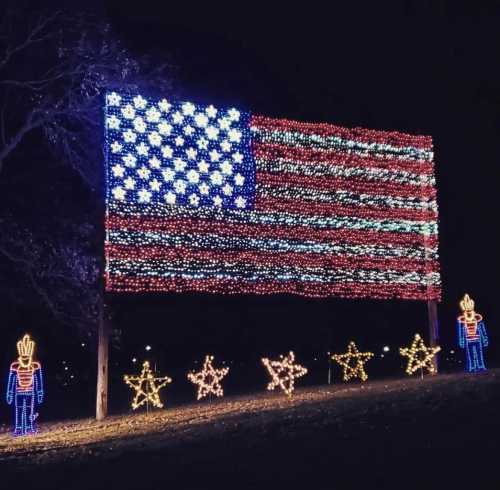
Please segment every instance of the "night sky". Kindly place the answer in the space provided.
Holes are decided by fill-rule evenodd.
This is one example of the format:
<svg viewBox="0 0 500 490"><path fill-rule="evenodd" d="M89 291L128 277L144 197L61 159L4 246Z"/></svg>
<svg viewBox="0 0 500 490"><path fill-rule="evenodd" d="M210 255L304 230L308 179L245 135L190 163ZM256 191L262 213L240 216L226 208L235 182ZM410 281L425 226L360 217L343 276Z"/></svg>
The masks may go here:
<svg viewBox="0 0 500 490"><path fill-rule="evenodd" d="M167 57L175 66L175 93L178 98L220 106L234 106L269 116L429 135L434 139L440 218L440 252L444 296L439 308L443 368L462 369L457 363L444 361L451 349L456 349L455 326L459 298L467 291L476 301L476 308L485 318L492 344L486 355L490 365L500 365L498 295L498 190L500 92L499 7L446 7L440 2L412 2L390 7L336 4L328 9L289 2L276 7L234 2L229 9L202 7L186 2L185 6L141 1L140 8L126 8L123 2L109 2L96 13L106 16L119 37L133 53ZM325 299L306 299L287 295L261 296L162 295L109 296L114 328L121 330L121 340L112 353L115 379L134 368L130 358L145 359L144 345L153 345L149 356L170 374L180 376L207 352L241 365L241 381L247 376L252 387L261 388L265 382L252 371L263 355L273 355L293 349L311 370L310 382L326 382L326 351L342 351L353 338L361 349L372 350L379 356L366 367L374 375L400 375L397 347L409 343L415 332L428 333L426 304L416 302ZM61 345L76 353L82 341L68 329L62 338L43 337L53 348L49 364L54 374L62 369ZM73 354L82 370L93 368L92 352ZM382 346L391 345L392 353L381 360ZM234 391L245 390L244 382L234 381ZM28 327L36 330L36 317Z"/></svg>

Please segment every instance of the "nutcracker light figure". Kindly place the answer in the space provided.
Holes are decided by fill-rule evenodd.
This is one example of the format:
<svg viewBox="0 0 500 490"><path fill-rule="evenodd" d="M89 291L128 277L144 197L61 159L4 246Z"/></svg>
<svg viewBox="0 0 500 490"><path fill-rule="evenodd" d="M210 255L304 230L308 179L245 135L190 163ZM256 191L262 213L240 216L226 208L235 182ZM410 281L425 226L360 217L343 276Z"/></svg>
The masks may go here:
<svg viewBox="0 0 500 490"><path fill-rule="evenodd" d="M488 347L488 338L482 316L474 311L474 302L467 293L460 302L460 307L463 313L457 319L458 338L459 346L465 350L466 356L466 370L470 372L482 371L486 370L483 353L483 347Z"/></svg>
<svg viewBox="0 0 500 490"><path fill-rule="evenodd" d="M10 405L14 403L15 411L15 424L14 435L18 436L36 433L35 420L38 414L35 411L35 404L41 404L43 401L43 384L42 371L40 363L32 360L35 346L35 342L31 340L27 333L22 339L17 342L18 360L11 364L7 388L7 403Z"/></svg>

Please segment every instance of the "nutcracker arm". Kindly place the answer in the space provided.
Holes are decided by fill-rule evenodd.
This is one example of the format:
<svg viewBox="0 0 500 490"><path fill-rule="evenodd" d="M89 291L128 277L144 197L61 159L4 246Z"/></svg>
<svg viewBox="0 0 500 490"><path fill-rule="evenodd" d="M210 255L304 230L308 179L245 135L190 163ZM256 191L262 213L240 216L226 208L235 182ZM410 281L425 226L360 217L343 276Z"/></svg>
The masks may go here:
<svg viewBox="0 0 500 490"><path fill-rule="evenodd" d="M461 321L459 320L457 320L457 334L459 346L462 348L464 348L465 344L465 335L464 328Z"/></svg>
<svg viewBox="0 0 500 490"><path fill-rule="evenodd" d="M485 325L483 321L481 321L478 326L479 331L483 346L486 347L488 346L489 342L488 336L487 334Z"/></svg>
<svg viewBox="0 0 500 490"><path fill-rule="evenodd" d="M43 385L43 380L42 369L40 365L34 372L35 390L37 394L38 403L42 403L43 401L44 392Z"/></svg>
<svg viewBox="0 0 500 490"><path fill-rule="evenodd" d="M15 392L15 388L17 379L17 372L11 368L9 374L6 397L7 404L12 404Z"/></svg>

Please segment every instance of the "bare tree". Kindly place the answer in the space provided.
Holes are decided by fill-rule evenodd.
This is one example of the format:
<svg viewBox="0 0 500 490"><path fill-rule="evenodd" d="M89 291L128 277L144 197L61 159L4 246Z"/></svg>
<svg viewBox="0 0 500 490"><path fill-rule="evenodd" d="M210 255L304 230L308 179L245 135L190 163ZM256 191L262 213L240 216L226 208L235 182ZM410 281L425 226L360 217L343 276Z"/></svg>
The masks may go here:
<svg viewBox="0 0 500 490"><path fill-rule="evenodd" d="M63 231L57 235L50 231L36 231L15 221L13 215L0 216L0 227L10 232L0 233L0 253L24 280L23 286L30 289L60 324L77 326L84 332L99 332L97 417L105 417L107 409L107 363L108 331L101 295L103 224L103 163L102 142L103 128L102 115L105 90L118 87L123 91L136 92L144 89L150 93L171 93L171 64L144 56L132 55L115 36L107 23L86 14L75 14L61 11L28 15L24 10L3 10L0 21L0 179L7 169L17 170L27 166L35 157L41 166L57 160L65 171L70 170L89 197L75 206L70 225L61 220L57 223Z"/></svg>
<svg viewBox="0 0 500 490"><path fill-rule="evenodd" d="M51 147L57 151L57 157L72 167L91 190L97 191L100 187L102 171L102 157L101 148L103 95L106 89L118 86L123 90L149 89L167 93L171 91L170 63L154 61L146 56L132 56L113 35L109 25L85 14L50 13L26 20L23 12L8 11L3 14L0 41L0 171L15 151L20 149L29 134L35 131L42 133Z"/></svg>

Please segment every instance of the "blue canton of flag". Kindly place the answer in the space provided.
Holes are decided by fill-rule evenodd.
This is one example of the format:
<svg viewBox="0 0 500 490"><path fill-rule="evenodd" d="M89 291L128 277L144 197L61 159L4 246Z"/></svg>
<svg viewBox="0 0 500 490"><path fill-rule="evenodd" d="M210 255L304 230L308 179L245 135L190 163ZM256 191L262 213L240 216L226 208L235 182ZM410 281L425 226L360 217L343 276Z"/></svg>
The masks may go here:
<svg viewBox="0 0 500 490"><path fill-rule="evenodd" d="M219 110L211 105L206 107L182 102L170 103L166 99L158 100L146 99L140 96L120 95L112 91L106 95L106 141L108 165L108 199L145 205L170 204L192 207L207 206L231 209L253 209L255 192L255 167L251 149L251 139L249 125L250 115L235 109Z"/></svg>

